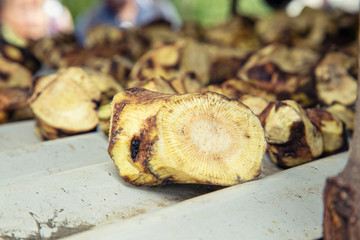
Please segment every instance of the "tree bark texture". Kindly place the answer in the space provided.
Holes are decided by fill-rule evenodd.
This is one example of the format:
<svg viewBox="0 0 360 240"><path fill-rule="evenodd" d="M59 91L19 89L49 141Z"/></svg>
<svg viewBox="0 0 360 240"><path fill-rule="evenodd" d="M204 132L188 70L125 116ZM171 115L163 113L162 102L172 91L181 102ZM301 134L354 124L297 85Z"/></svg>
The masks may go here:
<svg viewBox="0 0 360 240"><path fill-rule="evenodd" d="M326 184L324 192L324 216L323 229L324 239L329 240L345 240L356 240L360 239L360 86L360 78L358 75L358 96L356 104L356 110L355 125L350 150L348 162L344 170L338 175L334 177L328 178ZM359 57L358 59L358 65L360 65Z"/></svg>

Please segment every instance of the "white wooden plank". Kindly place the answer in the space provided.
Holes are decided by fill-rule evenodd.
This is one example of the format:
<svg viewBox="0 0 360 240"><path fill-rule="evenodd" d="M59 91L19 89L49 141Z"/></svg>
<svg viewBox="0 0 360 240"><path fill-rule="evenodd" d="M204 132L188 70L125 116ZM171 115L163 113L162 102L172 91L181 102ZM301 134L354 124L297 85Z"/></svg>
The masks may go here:
<svg viewBox="0 0 360 240"><path fill-rule="evenodd" d="M0 186L0 237L29 238L40 239L52 238L64 236L95 226L113 223L141 214L163 208L192 197L207 193L211 188L203 186L186 185L145 188L135 187L124 182L120 178L112 162L106 162L61 173L4 186Z"/></svg>
<svg viewBox="0 0 360 240"><path fill-rule="evenodd" d="M42 142L35 144L25 145L21 147L7 149L0 151L0 185L4 185L27 180L60 172L97 163L104 162L112 162L107 152L108 140L100 133L96 132L55 140Z"/></svg>
<svg viewBox="0 0 360 240"><path fill-rule="evenodd" d="M22 121L11 123L4 124L0 125L0 150L11 148L23 147L24 145L33 144L41 142L41 141L36 135L34 131L35 125L35 121L33 120L25 120L27 121Z"/></svg>
<svg viewBox="0 0 360 240"><path fill-rule="evenodd" d="M303 239L315 239L322 236L322 221L323 211L322 194L326 177L335 175L343 169L346 164L348 153L343 153L287 170L262 179L231 187L188 200L168 208L155 212L134 217L123 222L101 227L67 238L67 240L123 239L239 239L272 239L276 240Z"/></svg>
<svg viewBox="0 0 360 240"><path fill-rule="evenodd" d="M107 139L100 131L42 143L34 134L33 120L18 123L0 126L0 237L31 238L51 238L65 236L97 226L109 225L103 229L110 230L109 239L119 234L126 239L151 236L155 238L175 238L181 239L196 236L207 238L226 236L235 238L241 234L249 234L249 230L244 232L242 226L252 230L251 224L256 224L255 231L259 231L259 235L247 235L259 239L266 231L277 240L280 235L288 237L284 229L291 219L295 219L294 234L288 236L319 236L322 187L326 176L342 168L348 153L341 154L328 160L322 160L275 174L280 171L266 156L264 157L262 179L226 189L182 203L178 206L171 206L186 199L201 195L216 188L201 186L165 186L153 188L137 188L122 182L107 152ZM93 231L89 229L89 234L96 239L104 238L102 227ZM180 222L180 227L190 229L189 233L180 232L177 225L171 225L168 221ZM269 216L279 216L280 221L270 222ZM157 235L162 228L155 226L157 224L165 227L165 234ZM217 222L228 217L237 223L233 225L229 221ZM120 221L129 228L118 227L115 223ZM139 224L145 228L140 233L135 230ZM315 230L303 230L310 225L317 226ZM79 239L91 239L87 234ZM300 213L301 219L294 217ZM149 222L157 219L154 224ZM305 172L301 169L311 169ZM272 224L277 224L278 230ZM207 234L208 231L216 234ZM231 227L224 226L229 223ZM295 206L300 209L295 211ZM324 161L330 163L324 165ZM261 224L257 226L259 219Z"/></svg>

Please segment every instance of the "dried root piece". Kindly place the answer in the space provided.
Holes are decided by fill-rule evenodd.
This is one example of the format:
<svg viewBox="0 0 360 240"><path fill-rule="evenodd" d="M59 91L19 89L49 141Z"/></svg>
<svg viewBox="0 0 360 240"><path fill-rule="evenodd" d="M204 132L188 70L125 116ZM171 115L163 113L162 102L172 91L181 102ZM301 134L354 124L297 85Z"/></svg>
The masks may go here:
<svg viewBox="0 0 360 240"><path fill-rule="evenodd" d="M285 101L274 102L270 103L268 107L261 113L259 117L265 130L265 136L268 143L268 150L271 160L280 167L291 167L311 161L320 156L323 152L323 136L317 127L313 125L300 105L291 100L283 100Z"/></svg>
<svg viewBox="0 0 360 240"><path fill-rule="evenodd" d="M215 45L205 45L208 52L209 52L210 56L211 65L210 70L210 84L219 84L229 79L236 78L237 74L240 69L245 63L250 53L250 52L242 49L236 48L223 47L219 47Z"/></svg>
<svg viewBox="0 0 360 240"><path fill-rule="evenodd" d="M205 41L222 46L232 47L250 50L257 50L260 46L260 42L257 36L254 31L254 23L251 19L244 17L238 16L234 16L231 20L224 24L205 30L204 37Z"/></svg>
<svg viewBox="0 0 360 240"><path fill-rule="evenodd" d="M97 111L97 112L99 119L99 125L100 127L106 135L109 135L109 131L111 114L111 105L110 103L106 103L108 104L101 105Z"/></svg>
<svg viewBox="0 0 360 240"><path fill-rule="evenodd" d="M228 186L247 181L252 179L259 175L261 162L265 149L265 142L264 133L259 120L249 108L235 100L231 100L221 95L211 92L206 92L177 95L163 94L133 87L116 95L112 103L112 111L108 151L116 166L121 177L127 182L137 185L145 185L149 186L167 183L196 183Z"/></svg>
<svg viewBox="0 0 360 240"><path fill-rule="evenodd" d="M229 98L232 98L232 96L228 95L226 95L226 93L222 88L221 86L214 84L212 84L200 89L200 91L204 92L209 91L217 93L225 96Z"/></svg>
<svg viewBox="0 0 360 240"><path fill-rule="evenodd" d="M255 30L261 39L265 44L273 43L275 42L288 43L290 35L284 33L290 28L289 18L285 12L283 11L278 11L273 14L258 20L255 25Z"/></svg>
<svg viewBox="0 0 360 240"><path fill-rule="evenodd" d="M148 42L150 43L150 48L153 48L162 44L165 42L173 42L177 41L180 37L179 32L175 31L171 27L171 23L168 22L163 20L159 20L150 23L137 29L137 33Z"/></svg>
<svg viewBox="0 0 360 240"><path fill-rule="evenodd" d="M180 40L172 44L165 44L148 52L139 59L131 71L130 78L144 80L154 77L164 77L165 79L169 79L187 74L191 74L195 76L194 78L199 80L200 85L203 87L209 83L209 78L210 62L209 55L205 47L202 45L190 40Z"/></svg>
<svg viewBox="0 0 360 240"><path fill-rule="evenodd" d="M55 37L46 37L39 40L35 41L30 44L30 48L32 52L41 62L46 64L56 69L63 67L76 66L80 66L87 58L87 52L76 44L76 40L74 35L68 34L60 34Z"/></svg>
<svg viewBox="0 0 360 240"><path fill-rule="evenodd" d="M58 73L52 73L54 74L44 75L40 76L36 78L34 78L33 83L32 95L29 101L33 101L47 86L49 84L58 78Z"/></svg>
<svg viewBox="0 0 360 240"><path fill-rule="evenodd" d="M17 87L26 89L30 89L32 83L31 78L31 73L29 70L17 63L12 62L1 57L0 58L0 88L13 87Z"/></svg>
<svg viewBox="0 0 360 240"><path fill-rule="evenodd" d="M268 106L269 102L275 100L275 96L270 93L268 93L247 82L237 79L230 79L219 85L210 85L206 87L201 89L201 91L209 91L218 93L223 95L229 98L235 99L239 101L247 106L257 115L258 115Z"/></svg>
<svg viewBox="0 0 360 240"><path fill-rule="evenodd" d="M100 81L102 80L95 77L90 77L88 73L82 69L78 67L69 67L71 68L66 68L58 70L58 76L57 80L60 79L69 79L79 85L85 92L91 100L97 104L99 103L101 96L101 92L99 88L97 87L101 85L100 83L96 83L97 80Z"/></svg>
<svg viewBox="0 0 360 240"><path fill-rule="evenodd" d="M263 18L256 22L255 28L263 43L267 44L277 42L283 43L288 45L303 46L309 47L315 49L321 49L329 36L336 34L336 23L330 19L330 16L325 13L325 11L314 10L307 7L298 17L290 17L283 11L278 11L267 17Z"/></svg>
<svg viewBox="0 0 360 240"><path fill-rule="evenodd" d="M255 95L253 96L258 96L266 100L271 101L276 99L275 95L271 93L269 93L255 85L249 82L237 79L229 79L220 85L221 88L225 96L229 97L230 98L238 99L242 96L246 94Z"/></svg>
<svg viewBox="0 0 360 240"><path fill-rule="evenodd" d="M186 22L183 22L182 27L180 30L180 34L185 37L194 39L198 39L198 40L203 38L204 32L205 29L197 23L188 21L184 21Z"/></svg>
<svg viewBox="0 0 360 240"><path fill-rule="evenodd" d="M64 68L53 74L41 76L34 80L33 97L40 93L50 83L60 78L67 78L80 84L88 94L91 99L97 104L101 105L110 102L115 94L123 90L123 88L114 78L107 74L95 70L90 68L69 67L71 68Z"/></svg>
<svg viewBox="0 0 360 240"><path fill-rule="evenodd" d="M17 63L22 66L24 67L33 73L34 73L41 68L40 63L31 52L29 49L11 44L7 41L1 36L0 37L0 55L11 62Z"/></svg>
<svg viewBox="0 0 360 240"><path fill-rule="evenodd" d="M161 93L170 94L176 94L176 90L171 87L170 82L168 82L165 78L161 77L155 77L148 79L144 80L140 80L136 79L137 80L131 80L128 84L128 88L135 88L133 87L143 88L148 90L157 92Z"/></svg>
<svg viewBox="0 0 360 240"><path fill-rule="evenodd" d="M30 94L28 90L20 88L14 87L8 88L0 88L0 122L5 123L5 122L18 121L28 119L32 119L33 115L28 105L28 99Z"/></svg>
<svg viewBox="0 0 360 240"><path fill-rule="evenodd" d="M358 56L359 48L357 44L357 41L353 41L352 43L348 44L345 46L341 48L340 47L340 51L351 56L356 57ZM358 71L358 68L357 68L353 70L357 70L355 73L356 76Z"/></svg>
<svg viewBox="0 0 360 240"><path fill-rule="evenodd" d="M19 88L2 88L4 89L0 89L0 110L5 111L12 110L26 106L27 100L29 96L29 92L23 89Z"/></svg>
<svg viewBox="0 0 360 240"><path fill-rule="evenodd" d="M17 63L10 61L0 57L0 106L1 118L0 122L6 122L23 120L32 118L33 117L32 113L29 109L27 102L30 95L30 90L32 85L31 74L30 70Z"/></svg>
<svg viewBox="0 0 360 240"><path fill-rule="evenodd" d="M95 57L90 57L85 61L84 66L86 68L91 68L95 70L111 76L122 86L126 86L128 82L130 72L134 64L129 60L128 59L118 55L116 55L109 57L105 58Z"/></svg>
<svg viewBox="0 0 360 240"><path fill-rule="evenodd" d="M345 54L341 52L330 52L324 57L318 65L315 70L316 80L316 89L318 97L320 102L328 106L334 103L338 103L342 104L346 106L350 106L354 104L356 100L357 94L357 82L356 77L349 73L355 68L357 63L355 57Z"/></svg>
<svg viewBox="0 0 360 240"><path fill-rule="evenodd" d="M117 82L116 82L114 78L109 75L92 69L86 68L82 69L86 72L91 80L90 82L93 82L96 86L97 89L100 90L101 96L100 101L100 105L105 104L111 102L112 99L114 95L123 90L123 87Z"/></svg>
<svg viewBox="0 0 360 240"><path fill-rule="evenodd" d="M345 127L343 123L332 115L330 112L318 107L314 108L308 109L306 111L307 115L312 123L322 132L324 145L324 153L332 153L342 151L347 151L347 139Z"/></svg>
<svg viewBox="0 0 360 240"><path fill-rule="evenodd" d="M263 111L269 104L269 101L265 99L258 96L251 95L247 94L243 95L238 100L242 103L247 106L253 111L255 115L260 115Z"/></svg>
<svg viewBox="0 0 360 240"><path fill-rule="evenodd" d="M354 129L355 117L355 111L351 108L345 107L345 106L341 104L335 103L327 108L327 112L328 111L333 114L333 116L340 120L340 121L344 123L347 130L352 130Z"/></svg>
<svg viewBox="0 0 360 240"><path fill-rule="evenodd" d="M8 114L4 111L0 110L0 124L5 123L7 122Z"/></svg>
<svg viewBox="0 0 360 240"><path fill-rule="evenodd" d="M37 88L35 86L35 91L31 99L31 107L34 113L37 124L37 132L43 139L53 139L81 133L93 131L98 123L98 117L95 109L100 99L100 91L85 72L81 69L71 68L73 69L63 70L53 76L40 79L41 87Z"/></svg>
<svg viewBox="0 0 360 240"><path fill-rule="evenodd" d="M26 105L23 107L12 110L8 112L8 122L20 121L24 120L33 119L34 117L33 113L31 109L31 108L27 102Z"/></svg>
<svg viewBox="0 0 360 240"><path fill-rule="evenodd" d="M142 80L133 80L128 83L128 88L138 87L139 88L143 88L161 93L170 94L181 94L195 92L199 90L201 86L199 82L195 79L194 79L192 74L187 74L185 75L181 75L167 79L163 77L154 77L150 79Z"/></svg>
<svg viewBox="0 0 360 240"><path fill-rule="evenodd" d="M274 44L265 47L252 55L246 63L241 69L238 74L239 78L251 83L255 85L259 88L276 95L279 100L293 99L298 102L303 106L313 105L316 100L316 96L314 88L314 80L311 73L312 66L314 66L319 57L319 55L310 49L297 47L289 48L284 45Z"/></svg>
<svg viewBox="0 0 360 240"><path fill-rule="evenodd" d="M123 56L132 60L136 60L146 52L150 47L149 40L139 33L139 29L130 30L123 30L116 26L106 25L97 25L90 28L87 34L85 41L85 48L97 57L106 58L116 54Z"/></svg>
<svg viewBox="0 0 360 240"><path fill-rule="evenodd" d="M88 48L92 48L98 46L113 45L117 44L118 45L125 42L126 41L127 33L123 30L117 27L116 27L109 25L95 25L97 26L92 26L87 32L85 41L84 45Z"/></svg>

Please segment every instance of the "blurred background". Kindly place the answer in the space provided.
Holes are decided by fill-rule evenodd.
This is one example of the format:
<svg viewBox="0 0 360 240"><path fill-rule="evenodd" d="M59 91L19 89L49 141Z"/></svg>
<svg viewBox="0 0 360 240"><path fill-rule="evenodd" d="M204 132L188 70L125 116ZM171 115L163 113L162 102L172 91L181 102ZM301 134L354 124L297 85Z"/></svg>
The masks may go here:
<svg viewBox="0 0 360 240"><path fill-rule="evenodd" d="M122 28L128 28L127 24L138 25L142 26L151 21L157 13L155 9L162 4L162 15L169 15L168 20L173 24L175 19L178 27L183 23L192 23L202 27L212 27L216 25L224 23L230 19L234 11L242 16L257 18L267 17L278 8L284 8L289 17L295 17L299 15L305 7L317 9L330 9L337 8L347 12L354 13L358 11L359 7L359 0L253 0L241 0L237 1L229 0L171 0L167 1L153 0L140 0L136 2L142 9L139 19L120 19L123 17L127 18L126 13L132 11L130 3L128 9L113 15L112 11L127 1L105 0L76 0L78 1L66 0L0 0L0 17L1 34L7 41L19 46L26 46L29 39L36 40L45 36L54 36L59 32L70 33L76 30L76 36L82 42L85 37L86 27L94 24L94 19L99 20L104 23L111 23ZM115 18L119 18L117 22L109 17ZM106 7L113 8L110 12ZM232 7L235 2L236 8Z"/></svg>
<svg viewBox="0 0 360 240"><path fill-rule="evenodd" d="M212 26L224 22L229 19L230 16L231 0L172 0L184 22L195 22L205 26ZM328 7L339 8L348 12L356 12L359 8L359 1L357 0L294 0L289 7L293 11L299 13L306 6L314 7L314 8ZM240 14L245 16L262 17L269 15L274 9L273 7L276 3L289 2L291 1L267 0L239 0L238 3L237 9ZM68 7L74 19L85 9L99 0L79 0L75 1L71 0L63 0L62 3Z"/></svg>
<svg viewBox="0 0 360 240"><path fill-rule="evenodd" d="M180 15L184 22L195 22L206 26L210 26L224 22L230 17L231 0L172 0ZM238 7L239 13L249 16L255 16L259 17L264 16L272 12L272 8L263 0L248 0L246 1L238 1ZM79 0L75 1L71 0L63 0L62 3L68 7L74 19L85 9L95 3L100 1L98 0Z"/></svg>

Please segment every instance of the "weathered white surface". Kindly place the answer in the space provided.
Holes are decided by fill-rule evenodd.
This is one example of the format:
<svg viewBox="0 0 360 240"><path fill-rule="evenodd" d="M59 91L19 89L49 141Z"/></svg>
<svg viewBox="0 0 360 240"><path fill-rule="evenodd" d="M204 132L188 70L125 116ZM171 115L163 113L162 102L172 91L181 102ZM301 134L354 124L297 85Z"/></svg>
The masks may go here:
<svg viewBox="0 0 360 240"><path fill-rule="evenodd" d="M35 136L18 141L17 136L21 136L20 132L27 134L33 133L34 124L31 120L22 124L8 124L0 126L0 130L3 134L0 143L1 147L6 142L7 146L0 151L0 239L5 237L24 238L50 238L64 236L90 228L95 225L104 225L157 209L162 208L195 196L209 192L212 188L199 186L167 186L155 188L137 188L130 185L121 180L107 152L108 143L106 138L101 132L89 133L57 140L41 142Z"/></svg>
<svg viewBox="0 0 360 240"><path fill-rule="evenodd" d="M263 173L258 180L207 194L216 188L191 185L164 186L152 188L142 188L134 187L121 180L107 152L107 138L100 132L90 133L58 140L41 142L34 133L34 121L23 122L0 125L0 239L8 237L42 239L66 236L78 232L88 230L88 234L76 236L75 239L113 239L121 236L121 239L145 238L156 239L166 238L175 239L240 239L311 239L321 235L322 204L321 195L326 176L334 175L342 170L347 158L347 153L342 154L281 172L265 155L263 163Z"/></svg>
<svg viewBox="0 0 360 240"><path fill-rule="evenodd" d="M276 240L301 239L315 239L322 236L322 218L323 212L322 193L326 177L335 175L342 170L345 165L348 154L344 153L287 170L262 179L224 189L191 199L159 211L142 215L111 225L95 229L67 238L68 240L115 239L250 239L272 239Z"/></svg>
<svg viewBox="0 0 360 240"><path fill-rule="evenodd" d="M81 135L75 136L64 139L43 142L35 144L24 145L15 149L14 148L6 149L0 152L0 185L4 185L53 174L64 171L97 163L104 162L112 162L107 152L107 139L99 133L88 133Z"/></svg>
<svg viewBox="0 0 360 240"><path fill-rule="evenodd" d="M7 148L12 148L21 147L28 144L33 144L41 142L41 141L36 135L34 131L35 121L31 120L26 120L28 121L23 121L5 124L0 125L0 151Z"/></svg>
<svg viewBox="0 0 360 240"><path fill-rule="evenodd" d="M208 192L207 188L196 186L172 186L152 188L138 188L125 183L119 177L114 166L111 162L105 162L40 178L0 187L0 232L0 236L11 236L12 234L16 237L40 236L44 238L59 236L69 234L65 231L79 231L87 227L117 221L173 204L180 201Z"/></svg>

